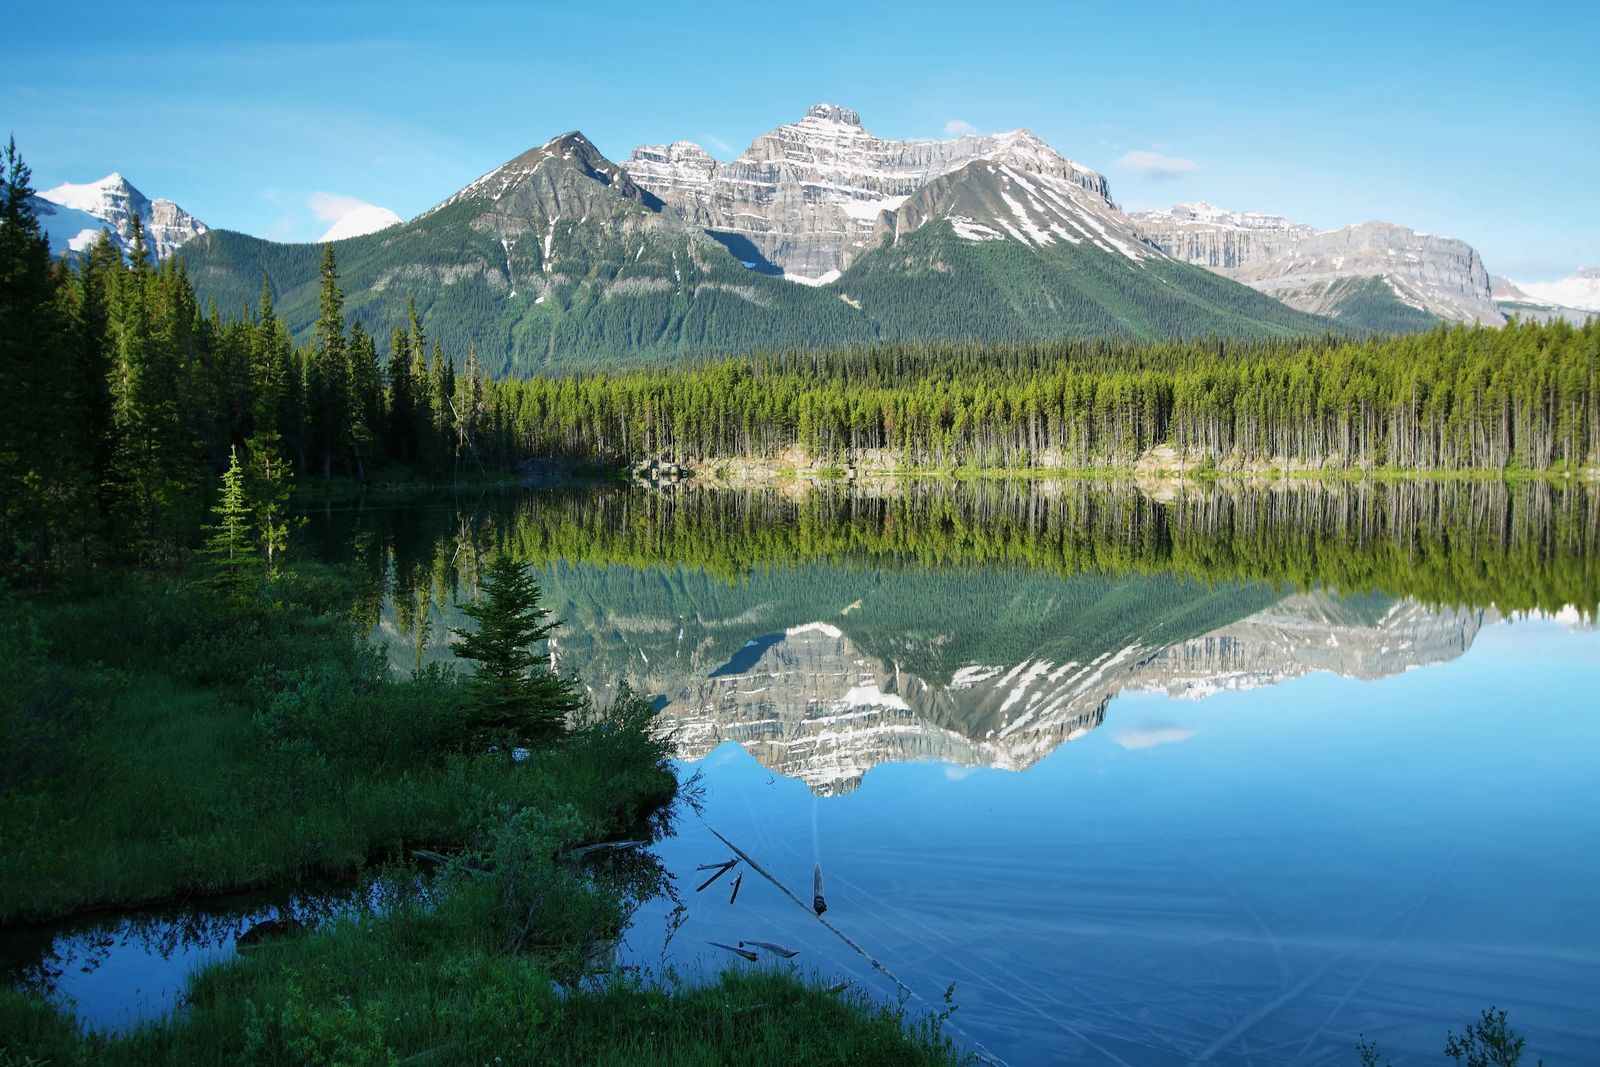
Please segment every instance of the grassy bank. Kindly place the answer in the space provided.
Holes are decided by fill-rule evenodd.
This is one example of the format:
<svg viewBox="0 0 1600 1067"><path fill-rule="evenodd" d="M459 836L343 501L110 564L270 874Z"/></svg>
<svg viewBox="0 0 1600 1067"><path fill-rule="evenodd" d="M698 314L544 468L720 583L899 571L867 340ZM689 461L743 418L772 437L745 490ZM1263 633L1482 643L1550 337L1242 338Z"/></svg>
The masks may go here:
<svg viewBox="0 0 1600 1067"><path fill-rule="evenodd" d="M645 755L617 762L584 731L521 764L458 746L459 681L441 668L396 678L344 616L352 592L337 572L304 567L284 577L249 607L226 607L195 582L130 577L7 604L0 627L0 655L15 668L6 684L5 790L0 796L0 921L45 920L83 910L348 875L377 858L401 856L410 847L452 848L466 840L485 803L538 807L559 799L573 804L604 833L616 832L673 796L673 778Z"/></svg>

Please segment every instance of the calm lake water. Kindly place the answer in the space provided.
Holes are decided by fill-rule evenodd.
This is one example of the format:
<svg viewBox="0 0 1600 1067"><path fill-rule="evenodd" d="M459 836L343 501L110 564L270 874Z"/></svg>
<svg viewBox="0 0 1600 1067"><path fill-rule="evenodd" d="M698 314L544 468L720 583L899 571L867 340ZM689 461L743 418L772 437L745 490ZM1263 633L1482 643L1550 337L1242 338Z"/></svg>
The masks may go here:
<svg viewBox="0 0 1600 1067"><path fill-rule="evenodd" d="M696 973L745 962L709 942L774 941L799 952L794 964L937 1007L953 982L956 1038L1011 1064L1354 1064L1357 1034L1375 1038L1394 1063L1440 1063L1445 1031L1498 1004L1548 1064L1587 1062L1600 1044L1600 635L1589 624L1600 601L1600 501L1582 488L1449 482L1405 485L1142 488L1119 484L917 485L886 493L827 490L804 495L636 489L371 501L311 516L317 552L362 562L371 581L361 606L397 670L442 657L484 554L502 548L534 563L549 604L567 621L553 655L604 700L619 680L656 697L703 799L657 847L678 891L640 909L623 949L630 962ZM227 936L180 945L103 926L54 940L51 979L97 1025L163 1008L186 967L229 949ZM701 865L733 858L715 829L806 902L820 863L831 922L859 952L745 863L700 893Z"/></svg>

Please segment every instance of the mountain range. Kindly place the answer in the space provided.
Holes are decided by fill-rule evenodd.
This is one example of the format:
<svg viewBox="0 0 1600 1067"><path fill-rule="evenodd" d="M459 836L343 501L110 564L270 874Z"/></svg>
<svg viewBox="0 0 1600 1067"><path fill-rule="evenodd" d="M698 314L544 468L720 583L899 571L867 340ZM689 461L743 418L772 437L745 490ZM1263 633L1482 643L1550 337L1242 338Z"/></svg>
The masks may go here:
<svg viewBox="0 0 1600 1067"><path fill-rule="evenodd" d="M1226 211L1201 202L1130 215L1119 208L1103 175L1066 158L1027 130L935 140L887 140L869 133L850 109L821 103L757 139L734 160L722 163L691 141L637 147L622 164L608 159L579 132L569 133L519 155L406 223L377 207L370 222L338 222L331 230L351 311L380 333L401 320L414 298L429 332L459 359L470 346L493 373L519 374L723 354L752 349L940 339L996 340L1115 333L1145 337L1216 335L1263 336L1423 329L1441 321L1499 325L1508 313L1581 319L1586 302L1600 307L1600 280L1579 276L1551 287L1495 285L1471 245L1382 222L1322 231L1272 215ZM125 245L138 214L159 256L181 249L199 294L227 309L255 303L265 276L292 331L304 338L315 317L320 245L283 244L207 227L169 201L149 200L116 174L91 185L57 187L35 203L57 251L79 250L103 227Z"/></svg>
<svg viewBox="0 0 1600 1067"><path fill-rule="evenodd" d="M845 109L822 105L759 140L738 161L721 168L685 144L638 151L627 166L608 160L580 132L562 135L498 167L405 225L335 243L351 312L380 327L403 319L407 298L415 298L429 332L457 355L474 346L487 368L511 374L772 348L948 338L998 339L1120 333L1146 337L1220 333L1253 336L1324 332L1328 323L1148 247L1111 200L1104 178L1061 157L1027 132L940 142L894 142L875 138ZM318 250L214 231L183 249L198 291L230 308L255 299L265 274L292 329L305 330L315 316Z"/></svg>

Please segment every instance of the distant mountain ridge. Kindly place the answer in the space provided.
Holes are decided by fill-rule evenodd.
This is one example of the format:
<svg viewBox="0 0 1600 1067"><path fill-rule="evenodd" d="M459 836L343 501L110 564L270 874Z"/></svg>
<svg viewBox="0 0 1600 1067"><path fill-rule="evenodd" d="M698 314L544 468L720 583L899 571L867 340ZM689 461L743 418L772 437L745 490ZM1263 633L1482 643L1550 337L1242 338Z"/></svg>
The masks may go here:
<svg viewBox="0 0 1600 1067"><path fill-rule="evenodd" d="M407 298L415 298L429 332L461 359L470 345L493 373L519 374L719 355L755 349L950 339L992 340L1119 333L1143 337L1207 335L1278 336L1324 333L1332 324L1164 254L1146 244L1112 200L1103 177L1060 156L1027 131L938 142L889 142L868 135L849 110L820 104L804 118L758 139L740 163L709 167L684 145L638 150L627 166L608 159L579 132L559 136L497 167L406 224L335 243L350 310L380 332L403 320ZM318 249L216 231L189 242L182 251L201 297L231 308L254 302L265 274L291 329L304 334L315 317ZM761 194L730 200L721 192L734 172L766 183ZM819 284L797 286L778 273Z"/></svg>
<svg viewBox="0 0 1600 1067"><path fill-rule="evenodd" d="M1476 250L1465 242L1423 233L1389 223L1369 222L1324 232L1274 215L1228 211L1204 202L1174 204L1169 210L1137 212L1132 217L1141 234L1172 257L1215 271L1273 296L1294 307L1381 331L1423 328L1437 320L1500 326L1506 319L1492 295L1489 277Z"/></svg>

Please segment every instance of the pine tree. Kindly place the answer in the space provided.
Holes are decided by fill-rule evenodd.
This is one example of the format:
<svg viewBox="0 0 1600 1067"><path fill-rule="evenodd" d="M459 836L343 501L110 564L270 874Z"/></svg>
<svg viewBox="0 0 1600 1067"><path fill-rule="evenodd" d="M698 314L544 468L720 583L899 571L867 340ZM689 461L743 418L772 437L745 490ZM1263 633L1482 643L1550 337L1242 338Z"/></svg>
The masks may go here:
<svg viewBox="0 0 1600 1067"><path fill-rule="evenodd" d="M216 522L208 527L209 533L202 552L210 571L209 583L231 602L243 602L255 587L260 558L256 552L252 508L246 484L245 474L236 449L231 449L229 466L222 476L221 495L211 511Z"/></svg>
<svg viewBox="0 0 1600 1067"><path fill-rule="evenodd" d="M506 749L518 744L550 741L565 734L565 716L581 704L573 686L544 664L531 646L546 639L561 623L545 621L551 613L540 605L541 590L528 568L502 553L485 568L480 603L459 605L477 625L475 632L455 631L460 639L451 645L456 656L477 663L466 694L466 738L469 743L486 741Z"/></svg>
<svg viewBox="0 0 1600 1067"><path fill-rule="evenodd" d="M386 369L388 388L387 421L386 427L388 452L391 458L402 460L415 459L415 415L410 364L411 360L406 331L396 326L391 336L390 352Z"/></svg>

